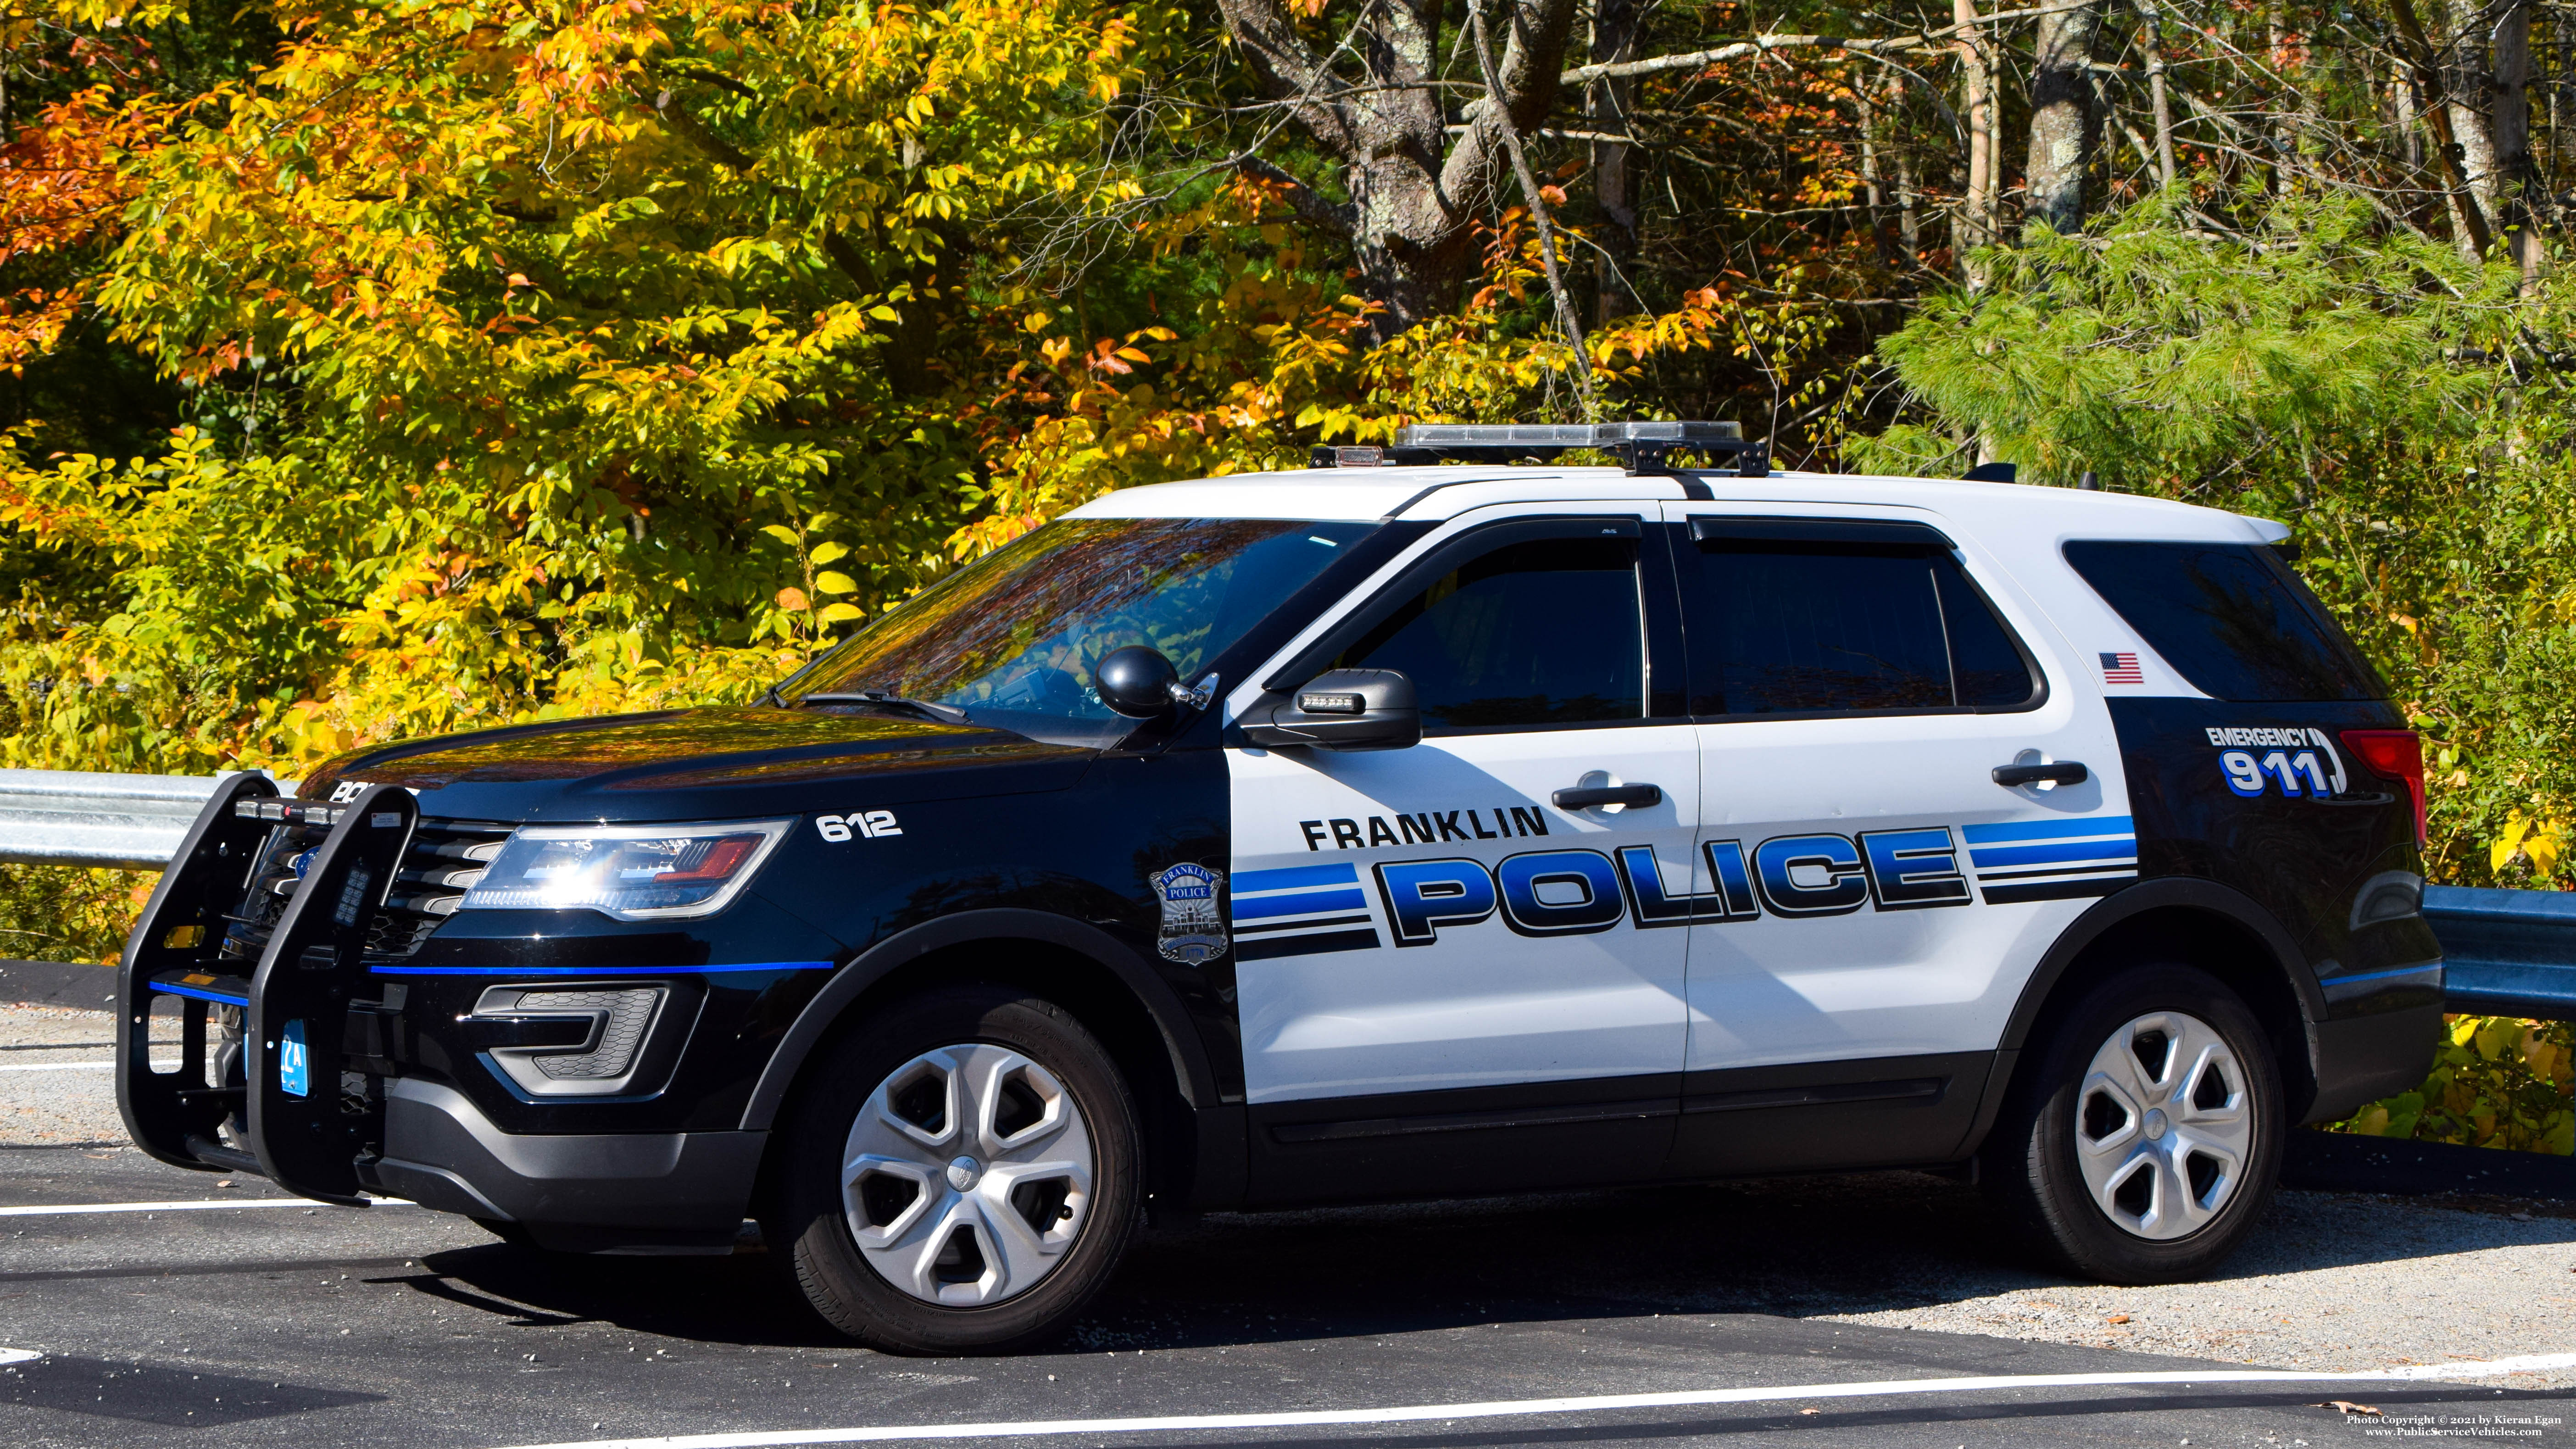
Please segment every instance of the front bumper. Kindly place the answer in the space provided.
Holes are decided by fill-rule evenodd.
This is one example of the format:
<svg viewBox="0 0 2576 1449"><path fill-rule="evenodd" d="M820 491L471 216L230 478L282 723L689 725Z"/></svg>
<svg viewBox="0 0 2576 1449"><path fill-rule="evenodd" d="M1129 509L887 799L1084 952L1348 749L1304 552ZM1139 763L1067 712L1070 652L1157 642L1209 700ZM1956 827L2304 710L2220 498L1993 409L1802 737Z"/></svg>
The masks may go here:
<svg viewBox="0 0 2576 1449"><path fill-rule="evenodd" d="M541 1246L568 1251L654 1253L729 1252L743 1220L768 1134L754 1131L523 1136L502 1132L461 1092L432 1082L396 1078L385 1083L382 1157L358 1164L359 1177L374 1190L441 1211L523 1226Z"/></svg>
<svg viewBox="0 0 2576 1449"><path fill-rule="evenodd" d="M530 948L470 950L483 966L420 966L386 949L387 896L421 874L409 850L417 834L437 850L459 827L419 820L414 800L398 787L374 786L344 804L278 801L263 778L228 779L191 831L131 939L119 981L118 1102L135 1143L160 1161L203 1170L257 1173L309 1198L355 1204L372 1192L523 1229L542 1245L577 1251L728 1252L750 1201L766 1133L733 1128L763 1045L728 1017L719 1078L745 1077L739 1092L662 1091L710 994L738 1009L759 995L742 981L775 984L821 962L769 962L718 988L701 949L691 965L600 975L581 953L626 952L632 937L571 937L542 945L574 961L529 966ZM665 1005L619 1037L627 1069L588 1092L530 1096L497 1060L523 1030L550 1031L613 1014L554 1005L485 1020L474 1004L492 982L519 976L535 991L562 980L573 995L626 996L658 991ZM146 1024L162 996L180 1005L182 1039L177 1070L156 1070ZM251 920L254 889L285 900L255 961L228 942L227 931ZM271 868L278 856L327 828L288 879ZM656 943L666 959L692 944L674 937ZM282 817L305 836L270 838ZM561 1041L567 1053L607 1049Z"/></svg>

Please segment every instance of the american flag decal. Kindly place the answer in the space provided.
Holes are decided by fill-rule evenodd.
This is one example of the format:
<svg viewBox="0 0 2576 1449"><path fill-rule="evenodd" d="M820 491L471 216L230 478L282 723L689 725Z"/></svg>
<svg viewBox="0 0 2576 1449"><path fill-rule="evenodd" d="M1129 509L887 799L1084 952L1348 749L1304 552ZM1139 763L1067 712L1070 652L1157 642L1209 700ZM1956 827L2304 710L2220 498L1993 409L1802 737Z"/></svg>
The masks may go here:
<svg viewBox="0 0 2576 1449"><path fill-rule="evenodd" d="M2103 652L2098 654L2106 685L2143 685L2143 676L2136 654L2126 652Z"/></svg>

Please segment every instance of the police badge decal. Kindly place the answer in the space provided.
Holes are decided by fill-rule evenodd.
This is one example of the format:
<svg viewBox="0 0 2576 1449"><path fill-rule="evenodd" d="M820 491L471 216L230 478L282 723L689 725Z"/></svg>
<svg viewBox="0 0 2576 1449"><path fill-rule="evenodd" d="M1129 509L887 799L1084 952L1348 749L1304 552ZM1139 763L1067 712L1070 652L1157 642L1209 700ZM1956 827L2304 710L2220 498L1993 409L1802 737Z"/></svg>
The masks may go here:
<svg viewBox="0 0 2576 1449"><path fill-rule="evenodd" d="M1167 959L1198 967L1226 951L1229 939L1217 900L1222 874L1185 861L1148 878L1161 903L1162 917L1158 943L1159 953Z"/></svg>

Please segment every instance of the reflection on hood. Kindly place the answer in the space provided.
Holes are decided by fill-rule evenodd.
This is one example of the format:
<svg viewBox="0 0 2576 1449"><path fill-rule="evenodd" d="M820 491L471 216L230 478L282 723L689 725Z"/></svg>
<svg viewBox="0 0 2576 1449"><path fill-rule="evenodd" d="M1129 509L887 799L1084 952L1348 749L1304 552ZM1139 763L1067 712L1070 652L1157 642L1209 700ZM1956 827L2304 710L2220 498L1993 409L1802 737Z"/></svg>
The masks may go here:
<svg viewBox="0 0 2576 1449"><path fill-rule="evenodd" d="M424 793L452 787L584 782L594 789L637 791L727 784L778 784L991 763L1089 757L1089 750L1045 744L990 727L890 717L872 710L710 708L548 723L376 747L332 760L303 783L302 795L324 799L341 780L399 784Z"/></svg>

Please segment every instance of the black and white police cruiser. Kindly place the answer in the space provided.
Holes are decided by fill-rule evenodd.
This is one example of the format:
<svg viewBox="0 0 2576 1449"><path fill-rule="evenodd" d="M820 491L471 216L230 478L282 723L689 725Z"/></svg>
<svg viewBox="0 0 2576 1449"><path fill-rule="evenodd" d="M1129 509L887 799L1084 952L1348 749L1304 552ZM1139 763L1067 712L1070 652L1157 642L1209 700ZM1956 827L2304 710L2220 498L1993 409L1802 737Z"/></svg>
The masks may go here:
<svg viewBox="0 0 2576 1449"><path fill-rule="evenodd" d="M2207 1272L2257 1221L2291 1130L2418 1082L2443 1008L2440 949L2419 913L2423 780L2418 744L2376 677L2285 564L2281 525L2158 500L2000 483L1778 473L1727 424L1411 428L1393 449L1322 450L1313 468L1117 491L950 575L749 706L554 722L372 748L333 762L286 800L261 776L227 778L152 899L123 964L120 1101L137 1142L168 1163L259 1174L316 1200L398 1195L549 1249L649 1254L732 1251L748 1217L829 1322L874 1346L917 1352L996 1350L1062 1326L1111 1275L1148 1214L1892 1167L1974 1173L2038 1251L2079 1274L2134 1284ZM179 999L184 1060L156 1072L142 1026L157 996ZM1625 458L1624 468L1549 462L1577 444Z"/></svg>

